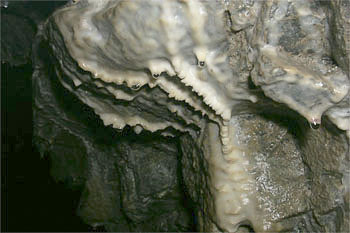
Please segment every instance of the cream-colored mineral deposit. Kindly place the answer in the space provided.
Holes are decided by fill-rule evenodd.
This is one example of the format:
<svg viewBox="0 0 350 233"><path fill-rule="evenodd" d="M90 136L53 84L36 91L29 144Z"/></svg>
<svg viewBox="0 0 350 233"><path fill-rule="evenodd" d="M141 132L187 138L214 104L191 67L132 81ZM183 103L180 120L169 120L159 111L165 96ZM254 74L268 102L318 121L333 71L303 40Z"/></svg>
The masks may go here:
<svg viewBox="0 0 350 233"><path fill-rule="evenodd" d="M53 55L58 62L55 69L61 84L92 109L102 119L104 124L120 130L127 126L132 127L137 134L147 131L173 137L179 134L187 135L190 139L181 139L185 162L189 169L193 164L194 174L184 170L184 178L190 190L191 197L198 200L198 230L205 232L245 232L250 229L259 232L271 232L288 231L300 232L346 230L348 212L346 198L349 194L349 151L347 141L350 135L349 76L348 72L349 44L349 6L341 1L254 0L81 0L72 2L57 10L46 22L41 32L44 40L49 42ZM276 123L267 116L276 114L287 120ZM324 214L335 210L342 212L332 219ZM199 179L206 180L200 186L200 192L194 188ZM195 142L191 148L185 146L191 138ZM291 124L297 125L301 130L291 131ZM202 169L196 168L198 162L205 164ZM345 54L343 58L338 56L339 51ZM152 109L143 106L159 106ZM322 187L326 190L322 195Z"/></svg>

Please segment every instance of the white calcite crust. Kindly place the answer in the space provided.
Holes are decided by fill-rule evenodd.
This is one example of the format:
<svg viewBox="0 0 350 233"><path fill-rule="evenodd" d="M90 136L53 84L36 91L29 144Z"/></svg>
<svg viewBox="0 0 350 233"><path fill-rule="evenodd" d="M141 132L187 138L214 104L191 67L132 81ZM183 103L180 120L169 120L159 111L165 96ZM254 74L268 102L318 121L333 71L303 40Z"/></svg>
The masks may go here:
<svg viewBox="0 0 350 233"><path fill-rule="evenodd" d="M131 88L135 87L139 88L147 84L151 87L158 85L176 99L187 102L196 109L203 111L191 98L193 98L170 83L166 77L179 78L183 84L192 88L194 92L203 97L204 103L212 108L218 115L229 121L234 100L246 99L256 101L255 97L250 95L236 84L237 80L233 75L228 62L227 52L228 46L224 24L224 7L217 1L176 1L170 0L130 1L80 1L55 13L54 18L64 38L68 50L73 58L77 61L81 68L92 73L97 78L107 82L112 82L120 85L124 83Z"/></svg>
<svg viewBox="0 0 350 233"><path fill-rule="evenodd" d="M350 138L350 95L346 97L338 104L329 109L326 113L327 117L340 129L346 131L349 140Z"/></svg>
<svg viewBox="0 0 350 233"><path fill-rule="evenodd" d="M214 197L215 215L217 219L217 224L223 229L228 232L236 232L241 224L251 224L256 232L271 231L271 223L263 220L257 206L256 199L255 182L253 174L250 174L250 165L247 152L245 148L239 148L231 136L229 142L233 144L230 151L226 153L222 152L220 144L216 143L221 140L219 129L216 124L209 123L204 132L208 135L204 139L203 146L204 152L210 155L208 159L209 169L212 185L212 192ZM234 124L230 122L227 127L229 131L230 135L235 135L235 129Z"/></svg>
<svg viewBox="0 0 350 233"><path fill-rule="evenodd" d="M296 111L306 118L312 124L321 124L321 117L326 111L338 103L342 101L349 92L349 78L343 70L331 62L327 56L330 56L327 29L326 16L319 6L315 5L316 2L308 1L266 1L261 3L261 11L255 25L254 29L249 32L249 37L255 50L255 54L252 58L255 64L252 74L252 78L255 84L261 87L266 95L276 101L285 104L290 108ZM331 118L335 122L338 120Z"/></svg>
<svg viewBox="0 0 350 233"><path fill-rule="evenodd" d="M246 88L240 85L239 71L233 72L229 57L229 44L225 14L225 10L231 11L230 26L233 31L247 30L246 35L250 53L244 55L253 67L251 74L253 82L263 90L264 94L277 102L283 103L301 114L311 123L320 124L322 115L326 110L329 118L342 130L348 130L349 113L344 106L344 98L349 92L349 79L340 68L322 62L322 55L328 51L322 51L325 34L325 29L319 29L325 16L311 8L307 1L248 1L227 1L211 0L207 1L195 0L80 0L72 3L55 12L50 22L56 26L62 37L62 42L51 41L62 71L56 70L62 84L98 114L105 124L121 130L128 124L138 134L145 130L153 132L173 128L182 132L187 132L196 139L208 162L212 190L215 206L214 220L216 225L206 231L218 229L235 233L241 224L251 224L257 232L278 231L280 226L264 218L256 203L256 192L254 176L251 172L246 149L238 147L235 138L235 129L231 115L235 108L244 101L257 102L257 97ZM281 43L281 39L286 33L281 25L289 20L290 9L297 15L300 30L309 36L303 39L312 41L300 47L300 51L294 51ZM157 114L153 115L127 105L116 105L114 101L124 101L128 103L140 99L164 106L181 121L166 119L157 119ZM60 43L64 43L65 48L69 55L85 73L74 71L73 66L66 61L63 52L58 52ZM163 100L148 90L156 87L161 89L170 100ZM95 91L113 98L105 98L80 88L87 83ZM306 48L313 49L312 61L309 61L305 53ZM193 125L201 129L195 132ZM172 132L161 132L167 136ZM193 111L187 111L189 106Z"/></svg>
<svg viewBox="0 0 350 233"><path fill-rule="evenodd" d="M80 1L58 11L54 15L55 22L62 35L68 52L83 70L89 71L96 80L92 82L101 92L108 93L118 99L129 101L136 99L144 85L151 87L158 86L176 101L182 101L221 125L221 132L209 130L210 137L205 144L211 145L211 149L206 151L210 157L215 190L214 193L217 222L220 228L229 231L236 231L240 224L245 221L251 222L257 229L262 225L255 220L254 193L252 177L246 174L248 170L245 166L244 152L233 147L228 124L233 106L241 100L256 101L256 97L238 85L239 78L235 77L229 65L227 36L224 21L224 8L219 1L194 1L152 0L150 1ZM134 132L139 133L144 129L152 132L172 127L179 131L193 133L192 128L173 122L162 121L156 122L149 120L143 113L136 116L134 112L119 106L114 106L112 101L100 98L86 91L74 90L61 76L61 82L99 115L105 124L121 130L127 125L134 126ZM180 106L170 102L165 104L169 110L184 120L187 124L204 125L196 115L190 115ZM76 75L63 63L64 73L69 75L76 87L91 80L82 80L81 75ZM136 92L130 94L117 86L125 85ZM225 178L221 177L222 172L226 173ZM231 189L222 191L226 186ZM238 209L233 213L233 207ZM222 183L228 183L222 187Z"/></svg>

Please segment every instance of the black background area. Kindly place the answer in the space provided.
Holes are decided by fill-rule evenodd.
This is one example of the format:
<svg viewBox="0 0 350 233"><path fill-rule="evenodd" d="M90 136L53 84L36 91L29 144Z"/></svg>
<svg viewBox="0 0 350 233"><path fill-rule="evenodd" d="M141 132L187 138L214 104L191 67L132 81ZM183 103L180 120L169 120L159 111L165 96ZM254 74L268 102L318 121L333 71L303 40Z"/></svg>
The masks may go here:
<svg viewBox="0 0 350 233"><path fill-rule="evenodd" d="M32 145L32 96L31 81L32 69L31 64L17 67L11 67L6 63L1 65L1 231L38 231L52 232L77 231L83 232L89 230L88 225L84 224L80 218L76 215L76 210L79 204L80 192L67 189L63 184L57 183L50 177L49 172L50 161L48 160L48 156L41 158L37 150Z"/></svg>

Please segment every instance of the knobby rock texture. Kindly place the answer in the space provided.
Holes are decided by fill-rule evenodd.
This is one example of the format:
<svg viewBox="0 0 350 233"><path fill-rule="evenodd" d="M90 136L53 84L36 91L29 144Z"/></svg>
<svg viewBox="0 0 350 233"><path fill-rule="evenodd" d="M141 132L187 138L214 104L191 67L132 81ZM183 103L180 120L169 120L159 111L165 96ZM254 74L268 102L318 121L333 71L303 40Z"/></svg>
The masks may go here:
<svg viewBox="0 0 350 233"><path fill-rule="evenodd" d="M33 52L33 116L34 142L43 156L49 156L52 162L51 173L56 180L65 182L69 188L83 190L77 214L89 225L116 232L135 231L207 231L266 232L270 231L293 232L349 232L350 177L349 170L349 49L350 7L347 1L253 1L245 0L215 1L202 5L201 1L129 1L112 1L103 6L93 7L94 2L81 0L69 2L50 16L34 16L34 24L27 21L28 13L9 14L6 18L10 23L21 22L2 45L2 53L6 62L16 65L25 63ZM166 39L176 37L179 25L184 25L184 40L178 43ZM196 6L214 21L203 23L206 18L197 15ZM172 24L172 16L179 16L178 24ZM160 18L169 24L164 27L157 23ZM135 38L142 39L139 47L133 43ZM113 24L115 17L119 24Z"/></svg>

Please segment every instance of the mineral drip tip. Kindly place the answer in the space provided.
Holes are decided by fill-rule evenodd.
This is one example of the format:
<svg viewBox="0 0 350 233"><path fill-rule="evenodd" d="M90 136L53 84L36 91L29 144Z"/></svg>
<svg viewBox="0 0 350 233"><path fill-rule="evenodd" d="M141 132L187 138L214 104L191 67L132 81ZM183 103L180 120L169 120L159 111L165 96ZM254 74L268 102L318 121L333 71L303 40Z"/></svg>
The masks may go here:
<svg viewBox="0 0 350 233"><path fill-rule="evenodd" d="M137 83L137 84L132 85L131 88L131 89L135 90L135 91L140 89L141 85Z"/></svg>
<svg viewBox="0 0 350 233"><path fill-rule="evenodd" d="M313 128L315 130L319 128L321 124L319 123L321 122L315 119L311 119L313 120L310 122L310 126L312 130Z"/></svg>
<svg viewBox="0 0 350 233"><path fill-rule="evenodd" d="M198 64L199 67L203 68L205 66L205 62L203 61L199 61Z"/></svg>

